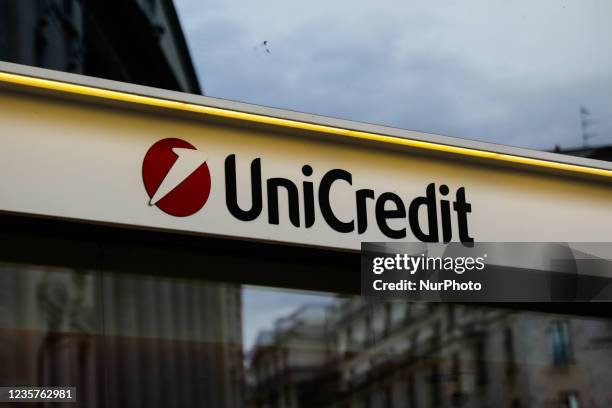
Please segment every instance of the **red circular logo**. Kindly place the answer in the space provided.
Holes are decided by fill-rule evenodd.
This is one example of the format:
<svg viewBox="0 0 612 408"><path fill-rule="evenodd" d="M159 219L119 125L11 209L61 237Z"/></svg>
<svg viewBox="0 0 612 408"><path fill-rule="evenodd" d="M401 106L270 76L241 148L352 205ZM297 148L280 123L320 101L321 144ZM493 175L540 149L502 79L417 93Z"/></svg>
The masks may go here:
<svg viewBox="0 0 612 408"><path fill-rule="evenodd" d="M211 178L209 168L206 162L207 158L205 153L197 150L194 146L187 142L176 138L167 138L157 142L149 148L143 160L142 173L145 189L150 198L149 205L154 205L163 211L173 216L184 217L194 214L204 206L209 196L211 187Z"/></svg>

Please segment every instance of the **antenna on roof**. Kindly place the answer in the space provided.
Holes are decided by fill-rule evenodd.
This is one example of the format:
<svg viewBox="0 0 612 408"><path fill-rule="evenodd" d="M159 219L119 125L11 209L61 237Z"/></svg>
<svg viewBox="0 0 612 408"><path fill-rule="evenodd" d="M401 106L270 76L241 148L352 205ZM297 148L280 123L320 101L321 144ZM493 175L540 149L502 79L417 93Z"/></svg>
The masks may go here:
<svg viewBox="0 0 612 408"><path fill-rule="evenodd" d="M588 131L588 128L592 125L596 124L596 122L589 119L591 113L585 106L581 106L579 110L580 115L580 119L581 131L583 143L583 147L587 147L589 139L597 136L596 134Z"/></svg>

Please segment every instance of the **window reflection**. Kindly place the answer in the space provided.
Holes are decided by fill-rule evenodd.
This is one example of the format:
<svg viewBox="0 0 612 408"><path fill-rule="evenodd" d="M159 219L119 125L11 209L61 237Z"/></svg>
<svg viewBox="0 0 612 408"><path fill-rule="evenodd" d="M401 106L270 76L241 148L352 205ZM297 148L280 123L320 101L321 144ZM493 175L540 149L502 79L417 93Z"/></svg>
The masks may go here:
<svg viewBox="0 0 612 408"><path fill-rule="evenodd" d="M99 298L96 288L96 274L91 271L31 266L0 264L0 386L75 386L96 406L94 401L101 401L101 379L98 368L101 326L102 320L100 315Z"/></svg>
<svg viewBox="0 0 612 408"><path fill-rule="evenodd" d="M552 350L553 360L555 365L562 365L572 363L572 354L570 336L570 329L568 321L561 320L551 322L551 330Z"/></svg>
<svg viewBox="0 0 612 408"><path fill-rule="evenodd" d="M255 407L555 407L610 406L612 399L612 380L608 374L612 363L612 324L609 320L573 317L459 305L369 301L361 297L348 297L331 294L308 298L304 292L260 288L256 290L198 280L144 275L3 263L0 270L0 386L77 386L79 406L167 407L172 406ZM289 311L276 319L257 313L258 304L272 305L279 298L278 308ZM243 332L259 332L255 341L246 343ZM249 309L243 308L242 301L245 291L250 291Z"/></svg>
<svg viewBox="0 0 612 408"><path fill-rule="evenodd" d="M612 324L604 320L563 317L538 313L514 312L489 308L443 304L407 304L403 302L371 302L356 298L337 298L332 305L313 305L302 307L261 336L249 354L248 371L253 374L249 386L248 406L258 407L313 406L368 407L581 407L580 395L588 395L592 402L605 405L612 401L612 381L597 376L608 371L612 360L611 342ZM277 369L262 370L273 355L281 351L289 354L288 363ZM288 394L300 397L292 405L283 404ZM315 354L319 357L300 360L303 356ZM310 361L307 367L299 361Z"/></svg>

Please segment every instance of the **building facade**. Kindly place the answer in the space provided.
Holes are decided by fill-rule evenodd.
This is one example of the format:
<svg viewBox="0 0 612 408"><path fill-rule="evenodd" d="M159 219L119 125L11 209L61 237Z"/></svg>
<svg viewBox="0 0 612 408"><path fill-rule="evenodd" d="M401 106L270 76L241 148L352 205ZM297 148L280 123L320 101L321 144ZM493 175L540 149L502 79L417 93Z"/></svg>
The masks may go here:
<svg viewBox="0 0 612 408"><path fill-rule="evenodd" d="M327 343L331 340L327 306L314 305L302 307L291 315L277 321L273 330L260 332L251 356L252 371L250 377L250 384L256 392L251 395L253 406L285 406L290 407L298 405L319 406L327 401L325 397L330 381L322 376L322 369L330 359L330 348Z"/></svg>
<svg viewBox="0 0 612 408"><path fill-rule="evenodd" d="M185 92L200 94L201 90L181 27L172 0L113 0L109 1L95 0L1 0L0 8L0 60L126 82Z"/></svg>
<svg viewBox="0 0 612 408"><path fill-rule="evenodd" d="M314 395L321 399L316 406L373 408L414 407L450 408L457 407L543 407L572 408L605 406L612 403L612 383L603 374L612 362L612 326L606 321L537 314L516 313L506 310L438 303L434 304L395 302L369 302L361 298L340 300L335 306L326 308L326 317L319 320L319 331L327 334L327 338L319 338L316 349L320 356L327 356L318 363L318 380L315 367L310 367L309 382L318 384ZM305 384L299 379L285 374L282 388L276 381L277 393L270 394L262 356L281 352L284 348L283 342L272 340L263 351L257 344L249 367L255 380L251 385L252 407L294 407L311 406L294 399L282 397L280 390L298 388ZM292 372L291 362L284 364L284 372ZM282 339L284 331L277 329L275 339Z"/></svg>

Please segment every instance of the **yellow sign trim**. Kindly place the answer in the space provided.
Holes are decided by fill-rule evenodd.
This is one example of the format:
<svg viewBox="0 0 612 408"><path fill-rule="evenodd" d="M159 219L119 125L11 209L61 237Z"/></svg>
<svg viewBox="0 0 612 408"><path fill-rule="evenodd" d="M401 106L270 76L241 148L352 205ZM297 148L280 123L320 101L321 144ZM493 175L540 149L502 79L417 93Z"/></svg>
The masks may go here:
<svg viewBox="0 0 612 408"><path fill-rule="evenodd" d="M505 162L582 174L600 176L612 178L612 170L591 167L520 156L493 152L471 148L460 147L437 143L353 130L332 126L316 124L294 120L238 111L140 95L53 80L3 72L0 72L0 81L13 84L105 99L163 108L173 110L197 113L238 120L316 132L351 138L373 141L416 148L500 161Z"/></svg>

